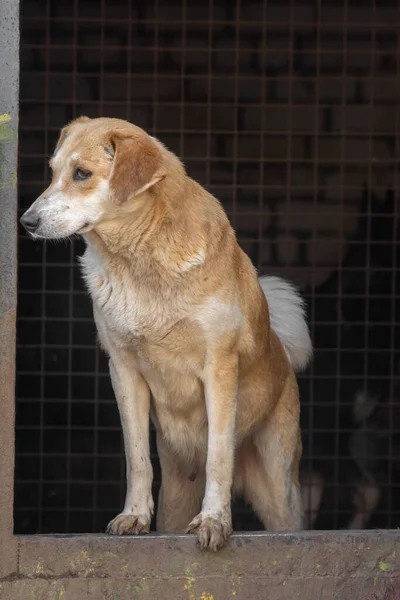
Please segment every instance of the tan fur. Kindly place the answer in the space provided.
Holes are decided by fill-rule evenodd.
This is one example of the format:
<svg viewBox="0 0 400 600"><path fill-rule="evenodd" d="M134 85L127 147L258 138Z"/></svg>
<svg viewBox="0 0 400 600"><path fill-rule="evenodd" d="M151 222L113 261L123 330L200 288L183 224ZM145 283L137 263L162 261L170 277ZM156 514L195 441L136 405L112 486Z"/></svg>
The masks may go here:
<svg viewBox="0 0 400 600"><path fill-rule="evenodd" d="M165 175L161 168L162 159L160 150L154 146L150 138L141 136L133 139L131 129L118 131L113 134L110 139L115 153L113 167L111 171L109 179L110 189L110 196L113 202L118 205L127 200L132 194L136 195L162 179Z"/></svg>
<svg viewBox="0 0 400 600"><path fill-rule="evenodd" d="M36 236L51 237L46 223L51 220L55 237L66 236L80 214L90 216L76 232L84 234L88 248L82 259L83 274L92 298L99 337L110 358L110 372L122 420L127 462L127 496L123 512L107 526L110 533L127 534L149 531L153 508L151 493L152 471L149 452L148 425L151 392L151 414L157 430L157 441L162 469L162 483L157 525L159 530L197 532L202 548L220 549L231 533L231 491L245 494L268 529L293 529L301 527L301 506L298 477L301 444L299 430L299 402L296 378L280 341L269 325L268 306L249 258L240 249L230 223L218 201L186 174L182 163L159 142L126 121L103 119L78 120L64 130L57 147L52 184L37 201L43 223ZM59 178L71 203L66 213L53 215L50 204ZM66 165L73 153L80 166L93 172L91 179L78 183L73 181ZM99 210L93 219L93 202Z"/></svg>

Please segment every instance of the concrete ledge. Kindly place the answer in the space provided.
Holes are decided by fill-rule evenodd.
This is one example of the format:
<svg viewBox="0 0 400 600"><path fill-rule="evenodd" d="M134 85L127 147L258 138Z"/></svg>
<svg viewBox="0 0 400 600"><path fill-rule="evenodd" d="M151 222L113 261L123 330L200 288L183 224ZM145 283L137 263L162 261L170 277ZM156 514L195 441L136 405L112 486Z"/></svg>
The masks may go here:
<svg viewBox="0 0 400 600"><path fill-rule="evenodd" d="M199 551L194 537L155 535L119 538L104 536L38 536L16 537L18 544L18 570L0 581L0 598L6 600L17 598L52 600L82 600L89 598L112 600L123 600L133 598L207 600L299 599L314 600L400 600L400 534L395 531L376 531L372 532L309 532L274 534L263 533L234 535L229 546L218 554Z"/></svg>

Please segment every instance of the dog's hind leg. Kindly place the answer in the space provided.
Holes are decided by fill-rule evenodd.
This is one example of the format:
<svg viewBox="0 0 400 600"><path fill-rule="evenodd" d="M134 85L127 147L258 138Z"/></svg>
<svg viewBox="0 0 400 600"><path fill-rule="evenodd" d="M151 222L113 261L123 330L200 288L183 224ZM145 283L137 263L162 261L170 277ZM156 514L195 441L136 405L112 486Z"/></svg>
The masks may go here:
<svg viewBox="0 0 400 600"><path fill-rule="evenodd" d="M161 436L157 435L157 447L161 465L162 479L158 502L156 525L158 532L185 532L192 519L200 512L205 489L205 472L199 473L193 472L192 474L182 471L177 463L176 458L170 454L169 450L165 442L161 440Z"/></svg>
<svg viewBox="0 0 400 600"><path fill-rule="evenodd" d="M298 400L284 397L288 394L297 394L297 388L284 393L269 420L260 430L237 451L237 467L236 488L238 493L242 492L263 523L266 529L271 531L286 530L302 529L302 504L298 473L301 454L301 442L297 411L292 409L298 404Z"/></svg>

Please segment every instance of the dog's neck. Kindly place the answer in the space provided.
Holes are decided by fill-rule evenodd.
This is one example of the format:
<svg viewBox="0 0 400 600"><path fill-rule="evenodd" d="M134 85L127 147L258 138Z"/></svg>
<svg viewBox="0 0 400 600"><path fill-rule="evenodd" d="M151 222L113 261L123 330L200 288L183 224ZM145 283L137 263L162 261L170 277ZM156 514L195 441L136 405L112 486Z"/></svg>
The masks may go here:
<svg viewBox="0 0 400 600"><path fill-rule="evenodd" d="M146 192L147 197L140 199L140 210L125 213L119 217L101 223L85 235L86 241L93 247L106 263L117 255L139 276L157 275L164 277L180 277L182 273L205 261L207 252L216 240L215 232L209 224L212 215L199 214L197 203L192 201L193 191L186 188L198 185L186 177L185 186L178 190L175 186L169 189L164 185L160 185L160 189ZM204 189L200 192L207 194Z"/></svg>
<svg viewBox="0 0 400 600"><path fill-rule="evenodd" d="M85 234L85 238L89 243L93 245L100 254L118 255L127 259L133 259L146 243L147 239L152 236L152 230L159 210L155 203L150 200L147 204L141 201L139 208L131 211L121 210L121 215L99 223L89 232Z"/></svg>

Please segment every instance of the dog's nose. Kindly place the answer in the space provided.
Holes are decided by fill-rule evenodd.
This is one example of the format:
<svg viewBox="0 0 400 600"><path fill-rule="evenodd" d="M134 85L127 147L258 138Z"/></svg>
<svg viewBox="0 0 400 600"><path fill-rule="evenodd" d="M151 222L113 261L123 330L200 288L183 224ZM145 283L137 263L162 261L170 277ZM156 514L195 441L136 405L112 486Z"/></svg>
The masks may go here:
<svg viewBox="0 0 400 600"><path fill-rule="evenodd" d="M38 227L40 219L37 215L33 214L24 213L20 219L20 222L27 231L33 233Z"/></svg>

